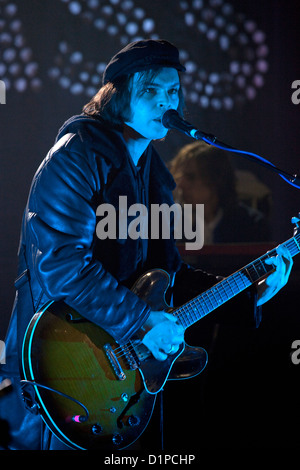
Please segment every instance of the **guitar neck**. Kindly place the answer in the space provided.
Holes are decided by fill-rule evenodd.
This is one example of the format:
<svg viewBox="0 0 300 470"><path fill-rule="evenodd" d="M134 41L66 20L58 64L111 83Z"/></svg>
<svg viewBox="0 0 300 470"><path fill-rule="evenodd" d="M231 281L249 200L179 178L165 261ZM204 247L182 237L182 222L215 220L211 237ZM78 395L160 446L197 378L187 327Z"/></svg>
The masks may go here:
<svg viewBox="0 0 300 470"><path fill-rule="evenodd" d="M276 254L276 248L267 253L221 281L212 287L174 311L174 312L182 326L186 329L193 324L216 309L227 301L231 299L250 286L261 279L267 274L274 270L274 266L265 263L265 260ZM294 256L300 252L300 235L299 233L281 245L286 247L291 255Z"/></svg>

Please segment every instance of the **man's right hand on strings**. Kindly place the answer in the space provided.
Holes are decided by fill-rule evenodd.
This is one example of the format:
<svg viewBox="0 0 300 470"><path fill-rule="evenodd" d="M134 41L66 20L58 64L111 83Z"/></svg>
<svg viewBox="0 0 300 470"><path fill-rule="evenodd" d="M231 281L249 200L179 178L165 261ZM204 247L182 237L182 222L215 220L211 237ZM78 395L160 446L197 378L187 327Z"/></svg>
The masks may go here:
<svg viewBox="0 0 300 470"><path fill-rule="evenodd" d="M143 338L142 342L152 353L155 358L160 361L164 361L170 354L173 354L178 351L179 347L184 341L184 329L181 325L177 323L177 319L174 315L161 311L152 311L143 326L143 330L147 332Z"/></svg>

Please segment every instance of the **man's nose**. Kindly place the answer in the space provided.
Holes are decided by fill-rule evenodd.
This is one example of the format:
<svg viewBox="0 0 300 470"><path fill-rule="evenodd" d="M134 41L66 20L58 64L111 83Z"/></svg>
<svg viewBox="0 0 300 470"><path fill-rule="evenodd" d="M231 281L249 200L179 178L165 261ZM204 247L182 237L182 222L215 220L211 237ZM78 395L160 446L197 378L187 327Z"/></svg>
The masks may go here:
<svg viewBox="0 0 300 470"><path fill-rule="evenodd" d="M158 106L161 108L170 109L171 107L171 99L168 92L163 92L159 98L158 102Z"/></svg>

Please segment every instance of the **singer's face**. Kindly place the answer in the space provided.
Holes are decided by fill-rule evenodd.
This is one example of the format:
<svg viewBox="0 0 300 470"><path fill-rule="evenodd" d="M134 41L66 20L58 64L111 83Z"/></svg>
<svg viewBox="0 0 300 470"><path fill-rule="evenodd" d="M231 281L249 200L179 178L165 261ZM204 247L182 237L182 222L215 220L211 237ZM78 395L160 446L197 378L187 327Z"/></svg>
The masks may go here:
<svg viewBox="0 0 300 470"><path fill-rule="evenodd" d="M147 140L160 139L166 136L168 130L162 125L161 120L162 116L167 109L177 109L179 104L179 98L180 82L177 70L172 68L165 67L160 69L152 80L144 81L140 72L135 73L133 77L131 97L130 107L131 113L131 119L125 123Z"/></svg>

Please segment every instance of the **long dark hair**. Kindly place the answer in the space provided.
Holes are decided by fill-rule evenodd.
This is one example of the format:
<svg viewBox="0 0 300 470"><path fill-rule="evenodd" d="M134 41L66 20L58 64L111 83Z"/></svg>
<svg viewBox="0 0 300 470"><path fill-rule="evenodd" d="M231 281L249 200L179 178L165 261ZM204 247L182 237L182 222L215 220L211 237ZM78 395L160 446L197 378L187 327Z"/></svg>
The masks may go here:
<svg viewBox="0 0 300 470"><path fill-rule="evenodd" d="M83 108L84 114L95 117L99 117L108 124L116 128L122 129L125 121L130 121L131 117L130 103L132 90L133 74L119 77L112 82L109 82L102 86L96 94ZM142 88L145 83L151 83L155 78L161 68L156 68L144 71L140 75L138 84ZM179 104L178 111L182 116L184 107L184 100L181 86L179 92Z"/></svg>

